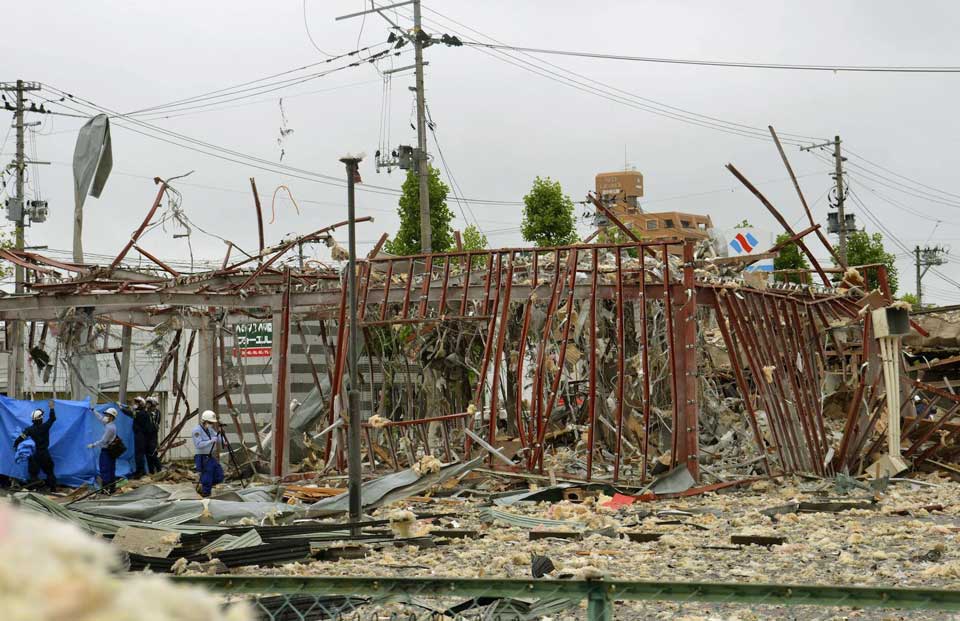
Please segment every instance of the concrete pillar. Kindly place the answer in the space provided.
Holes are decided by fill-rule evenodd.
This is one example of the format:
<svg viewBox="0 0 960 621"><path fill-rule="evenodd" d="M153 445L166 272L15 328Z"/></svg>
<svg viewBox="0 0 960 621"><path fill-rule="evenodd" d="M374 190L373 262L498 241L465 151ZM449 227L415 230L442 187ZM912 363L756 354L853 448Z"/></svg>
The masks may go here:
<svg viewBox="0 0 960 621"><path fill-rule="evenodd" d="M199 331L198 366L198 407L201 412L208 409L216 411L215 404L216 378L215 364L216 360L216 343L215 332L212 326L208 325Z"/></svg>

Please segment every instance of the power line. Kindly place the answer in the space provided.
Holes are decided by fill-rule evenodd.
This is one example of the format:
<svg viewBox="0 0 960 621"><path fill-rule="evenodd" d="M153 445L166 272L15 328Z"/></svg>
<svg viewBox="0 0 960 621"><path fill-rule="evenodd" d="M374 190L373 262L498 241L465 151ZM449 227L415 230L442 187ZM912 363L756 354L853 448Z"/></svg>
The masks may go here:
<svg viewBox="0 0 960 621"><path fill-rule="evenodd" d="M217 105L269 93L317 79L348 69L359 66L364 63L374 63L391 52L387 49L360 60L326 70L251 86L249 86L278 76L301 71L310 65L278 74L203 94L126 113L115 113L115 116L129 117L154 113L163 110L175 112L200 108L206 105ZM323 63L355 55L368 48L364 48L331 59ZM211 103L195 105L205 101ZM402 50L394 54L403 54Z"/></svg>
<svg viewBox="0 0 960 621"><path fill-rule="evenodd" d="M114 121L116 126L157 140L223 160L277 174L337 187L345 187L346 183L341 178L274 162L187 136L146 122L135 118L123 118L124 123L131 123L140 127L140 129ZM403 192L392 188L370 184L360 184L356 189L371 193L398 197ZM77 96L72 96L74 102L105 114L117 114L115 111ZM519 201L505 201L490 199L468 199L473 203L489 205L517 205ZM66 92L45 84L44 88L59 95ZM61 103L60 104L74 111L81 111Z"/></svg>
<svg viewBox="0 0 960 621"><path fill-rule="evenodd" d="M898 173L890 169L876 163L853 151L848 148L845 152L856 157L870 165L878 169L886 172L906 181L910 182L927 189L949 196L960 199L960 194L955 194L915 180L911 178Z"/></svg>
<svg viewBox="0 0 960 621"><path fill-rule="evenodd" d="M684 59L635 56L578 51L516 46L504 44L493 44L474 41L461 41L465 45L483 47L489 49L506 50L538 54L557 55L587 58L652 63L675 64L720 67L808 71L843 72L921 73L960 73L960 67L946 66L884 66L793 64Z"/></svg>
<svg viewBox="0 0 960 621"><path fill-rule="evenodd" d="M950 225L956 225L960 226L960 223L955 222L942 219L943 218L932 217L887 197L865 184L859 179L854 179L855 183L862 188L874 194L877 198L894 207L905 212L922 219L937 223L942 223Z"/></svg>
<svg viewBox="0 0 960 621"><path fill-rule="evenodd" d="M310 30L307 18L307 0L303 0L303 17L304 27L308 38L312 46L318 51L326 56L331 56L330 54L321 49L313 38Z"/></svg>
<svg viewBox="0 0 960 621"><path fill-rule="evenodd" d="M914 251L905 244L871 212L861 200L854 190L850 189L850 196L860 207L865 215L893 242L907 253L911 253ZM932 266L929 270L946 282L956 287L960 288L960 283Z"/></svg>
<svg viewBox="0 0 960 621"><path fill-rule="evenodd" d="M610 85L523 52L518 53L533 60L537 65L500 50L475 47L473 48L506 62L577 89L626 105L639 108L651 113L715 130L767 141L772 140L766 128L756 127L698 113L650 99ZM455 24L497 44L506 45L502 42L439 12L429 7L423 8L451 23ZM780 136L815 140L823 140L822 138L781 132ZM546 68L551 67L586 82L581 82ZM449 29L449 26L431 19L430 21L441 28ZM803 143L785 138L783 142L798 145ZM597 91L597 86L607 90L602 92Z"/></svg>
<svg viewBox="0 0 960 621"><path fill-rule="evenodd" d="M428 127L433 137L436 148L446 175L450 179L455 199L461 212L464 222L470 223L463 210L463 204L466 204L467 209L474 221L474 225L482 232L472 208L468 202L461 198L463 193L446 160L445 156L439 143L436 131L436 124L432 117L429 106L426 106L426 113L429 120Z"/></svg>

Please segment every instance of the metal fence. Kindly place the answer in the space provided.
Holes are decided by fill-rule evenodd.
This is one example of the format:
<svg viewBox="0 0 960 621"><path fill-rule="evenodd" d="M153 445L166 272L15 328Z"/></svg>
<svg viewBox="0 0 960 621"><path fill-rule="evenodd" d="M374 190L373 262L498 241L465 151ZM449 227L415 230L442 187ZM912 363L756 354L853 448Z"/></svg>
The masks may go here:
<svg viewBox="0 0 960 621"><path fill-rule="evenodd" d="M649 582L593 580L551 580L370 577L220 576L178 576L175 581L198 585L224 594L229 601L244 599L252 603L258 619L274 621L308 621L326 619L454 619L510 620L551 618L600 620L649 618L652 609L674 602L688 605L768 607L773 610L787 606L823 606L849 608L876 608L945 611L960 611L960 591L936 589L855 586L787 585L690 582ZM642 602L660 602L652 607Z"/></svg>

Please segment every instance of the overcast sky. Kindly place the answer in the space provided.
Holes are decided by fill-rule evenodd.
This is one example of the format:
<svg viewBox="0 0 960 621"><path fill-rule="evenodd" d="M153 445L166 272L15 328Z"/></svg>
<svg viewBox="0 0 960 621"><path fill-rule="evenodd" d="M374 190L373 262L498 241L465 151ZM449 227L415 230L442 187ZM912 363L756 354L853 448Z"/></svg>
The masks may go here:
<svg viewBox="0 0 960 621"><path fill-rule="evenodd" d="M772 124L781 132L830 139L838 133L850 151L849 178L866 207L909 248L927 241L960 247L960 184L956 183L960 74L836 73L672 65L548 56L505 58L489 51L436 45L427 49L426 96L446 163L467 198L518 203L537 175L557 178L573 200L582 200L597 172L621 169L626 161L645 175L645 209L708 213L719 228L744 220L776 232L775 222L723 167L732 161L801 230L803 211L772 142L729 133L669 117L640 108L656 104L757 128ZM321 53L308 39L302 1L113 2L49 0L41 3L10 3L4 10L3 80L35 80L115 111L128 112L194 96L326 60L334 55L387 40L389 25L378 16L334 22L334 17L363 9L361 0L306 0L306 24ZM960 65L959 4L926 1L921 9L904 2L617 2L436 0L423 4L427 32L477 40L496 39L513 45L641 56L825 65ZM255 175L269 220L274 189L286 183L302 208L299 216L289 200L276 200L276 222L267 225L268 244L292 233L304 233L346 218L345 191L340 187L278 174L204 155L123 129L118 118L113 129L114 172L102 197L86 202L84 244L87 252L114 256L144 216L157 190L150 179L195 171L179 184L183 211L196 226L250 249L256 248L256 222L248 178ZM280 161L281 95L289 134L283 141L284 165L340 177L344 173L338 158L349 151L369 154L360 169L365 183L400 188L401 175L375 172L371 159L382 137L383 81L374 66L363 64L266 94L246 90L229 103L138 118L157 127L276 163ZM70 162L80 119L32 115L44 124L35 131L36 158L53 162L31 174L31 190L50 202L50 220L28 230L27 243L67 251L71 246L73 201ZM475 220L494 246L520 245L521 206L474 203L460 207L451 199L457 229ZM223 242L196 229L188 240L177 227L155 228L142 246L168 260L223 259ZM825 223L830 164L789 145L788 152L817 219ZM389 144L414 144L412 72L401 72L391 80ZM398 226L395 195L361 192L357 210L377 220L359 227L361 250ZM929 300L960 303L960 290L931 273L924 280ZM899 255L901 293L914 291L913 259L890 240L887 249ZM555 64L545 69L589 85L581 91L530 71L537 58ZM879 230L859 205L847 201L860 227ZM346 64L338 60L283 77L305 76ZM380 70L411 64L412 53L380 63ZM960 263L954 259L940 271L960 280ZM12 131L1 149L5 161L15 148ZM409 26L407 7L389 17ZM906 178L871 167L863 158ZM326 249L310 250L323 259Z"/></svg>

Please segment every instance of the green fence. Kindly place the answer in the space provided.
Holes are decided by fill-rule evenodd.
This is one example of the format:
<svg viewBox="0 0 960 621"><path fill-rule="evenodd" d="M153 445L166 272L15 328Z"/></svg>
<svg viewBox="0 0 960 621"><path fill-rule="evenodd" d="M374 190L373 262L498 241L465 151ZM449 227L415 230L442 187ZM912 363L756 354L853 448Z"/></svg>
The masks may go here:
<svg viewBox="0 0 960 621"><path fill-rule="evenodd" d="M348 618L393 619L434 618L490 619L585 618L595 620L642 618L636 602L653 601L783 607L804 605L852 608L878 608L944 611L960 611L960 591L886 587L672 582L666 583L596 580L542 580L374 577L210 576L174 577L177 582L194 584L222 593L230 599L247 599L252 602L259 618L272 621L299 621Z"/></svg>

